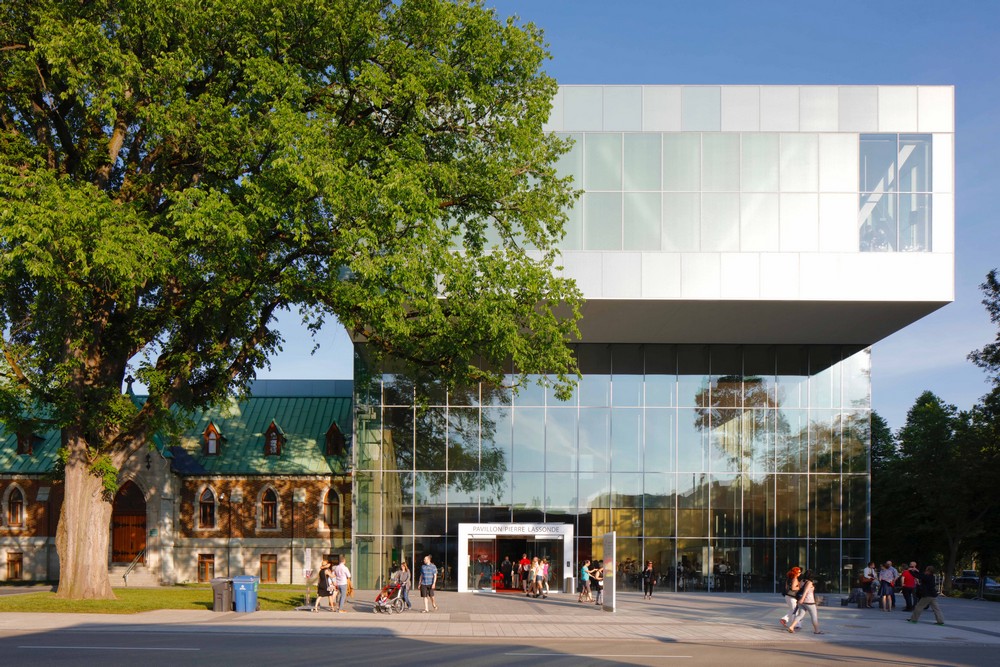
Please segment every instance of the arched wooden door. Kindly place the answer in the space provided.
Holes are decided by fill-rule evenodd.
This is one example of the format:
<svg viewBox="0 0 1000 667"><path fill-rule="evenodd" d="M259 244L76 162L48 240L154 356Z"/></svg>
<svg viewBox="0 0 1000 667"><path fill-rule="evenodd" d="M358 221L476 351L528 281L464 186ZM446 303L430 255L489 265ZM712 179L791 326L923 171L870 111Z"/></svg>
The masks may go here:
<svg viewBox="0 0 1000 667"><path fill-rule="evenodd" d="M146 504L141 490L133 482L129 481L121 486L113 501L112 524L112 563L129 563L146 548Z"/></svg>

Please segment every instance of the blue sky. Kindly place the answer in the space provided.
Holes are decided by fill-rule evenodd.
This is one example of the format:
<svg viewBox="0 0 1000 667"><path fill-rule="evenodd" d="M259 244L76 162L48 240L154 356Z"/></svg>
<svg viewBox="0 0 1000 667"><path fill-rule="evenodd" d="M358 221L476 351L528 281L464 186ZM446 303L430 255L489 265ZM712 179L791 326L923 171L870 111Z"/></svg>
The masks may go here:
<svg viewBox="0 0 1000 667"><path fill-rule="evenodd" d="M988 271L999 266L1000 228L991 199L1000 197L1000 74L1000 2L957 0L948 2L868 0L818 4L807 0L693 0L686 2L656 0L486 0L502 15L514 14L543 28L552 56L544 70L563 84L943 84L956 86L956 287L955 302L873 346L873 407L896 429L904 424L906 412L920 393L929 389L960 408L969 408L988 388L985 374L966 360L967 353L993 340L996 334L983 307L978 286ZM308 339L295 328L293 316L286 327L287 349L260 378L351 378L351 351L345 335L331 326L323 334L321 351L310 358Z"/></svg>

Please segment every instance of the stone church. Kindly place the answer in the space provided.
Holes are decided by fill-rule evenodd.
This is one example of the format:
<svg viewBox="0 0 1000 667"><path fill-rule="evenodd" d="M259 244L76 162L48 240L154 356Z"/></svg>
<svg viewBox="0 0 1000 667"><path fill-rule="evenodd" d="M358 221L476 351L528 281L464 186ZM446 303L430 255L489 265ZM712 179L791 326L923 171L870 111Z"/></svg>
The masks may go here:
<svg viewBox="0 0 1000 667"><path fill-rule="evenodd" d="M262 582L303 583L305 569L315 569L322 557L350 553L352 516L350 449L352 420L352 383L348 381L256 381L249 398L194 413L179 438L158 435L122 467L110 525L108 563L112 586L205 582L213 578L249 574L259 576ZM59 432L11 433L0 429L0 579L7 581L56 581L60 573L55 538L63 497L62 482L52 475L60 443Z"/></svg>

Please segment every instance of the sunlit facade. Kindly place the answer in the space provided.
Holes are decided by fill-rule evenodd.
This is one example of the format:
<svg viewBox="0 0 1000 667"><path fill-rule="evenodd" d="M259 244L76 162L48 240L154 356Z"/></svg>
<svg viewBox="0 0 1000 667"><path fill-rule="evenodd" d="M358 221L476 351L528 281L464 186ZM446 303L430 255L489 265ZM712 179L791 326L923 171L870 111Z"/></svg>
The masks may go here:
<svg viewBox="0 0 1000 667"><path fill-rule="evenodd" d="M572 399L563 402L538 385L517 392L481 387L455 392L417 384L404 373L368 367L362 346L356 351L354 448L356 573L363 585L372 585L398 560L430 553L442 569L444 588L495 591L498 562L527 552L551 557L555 581L569 585L581 559L603 559L601 536L616 531L620 586L630 586L633 567L652 559L666 589L683 591L773 591L790 564L816 569L822 590L844 590L869 557L870 345L954 299L954 89L935 86L566 86L557 95L548 130L575 140L560 166L585 192L571 214L562 248L564 272L576 279L586 298L577 354L584 376ZM546 534L546 526L571 526L572 548Z"/></svg>

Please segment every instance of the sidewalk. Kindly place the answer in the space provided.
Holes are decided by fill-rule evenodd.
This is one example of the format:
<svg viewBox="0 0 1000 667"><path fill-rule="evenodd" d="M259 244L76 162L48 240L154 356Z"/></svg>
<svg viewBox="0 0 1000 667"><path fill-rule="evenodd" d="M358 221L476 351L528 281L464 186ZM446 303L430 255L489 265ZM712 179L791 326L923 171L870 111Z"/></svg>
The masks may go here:
<svg viewBox="0 0 1000 667"><path fill-rule="evenodd" d="M78 632L96 632L125 629L151 632L253 634L405 637L412 638L444 637L553 638L586 638L605 637L623 640L656 640L665 642L767 644L778 642L820 642L857 643L860 637L879 637L888 642L915 642L1000 645L1000 604L960 599L938 598L947 624L936 627L933 614L925 611L918 624L905 623L908 613L839 606L839 595L828 596L834 605L818 608L823 635L814 635L807 617L797 634L788 634L777 620L786 611L780 596L772 594L657 594L652 601L644 601L640 593L618 593L618 611L609 614L592 604L579 604L575 595L555 594L544 600L504 594L438 593L439 612L419 613L423 606L419 596L411 596L414 609L400 614L373 614L374 591L358 591L346 614L295 612L258 612L247 614L167 610L128 615L30 613L0 613L0 632L63 630Z"/></svg>

